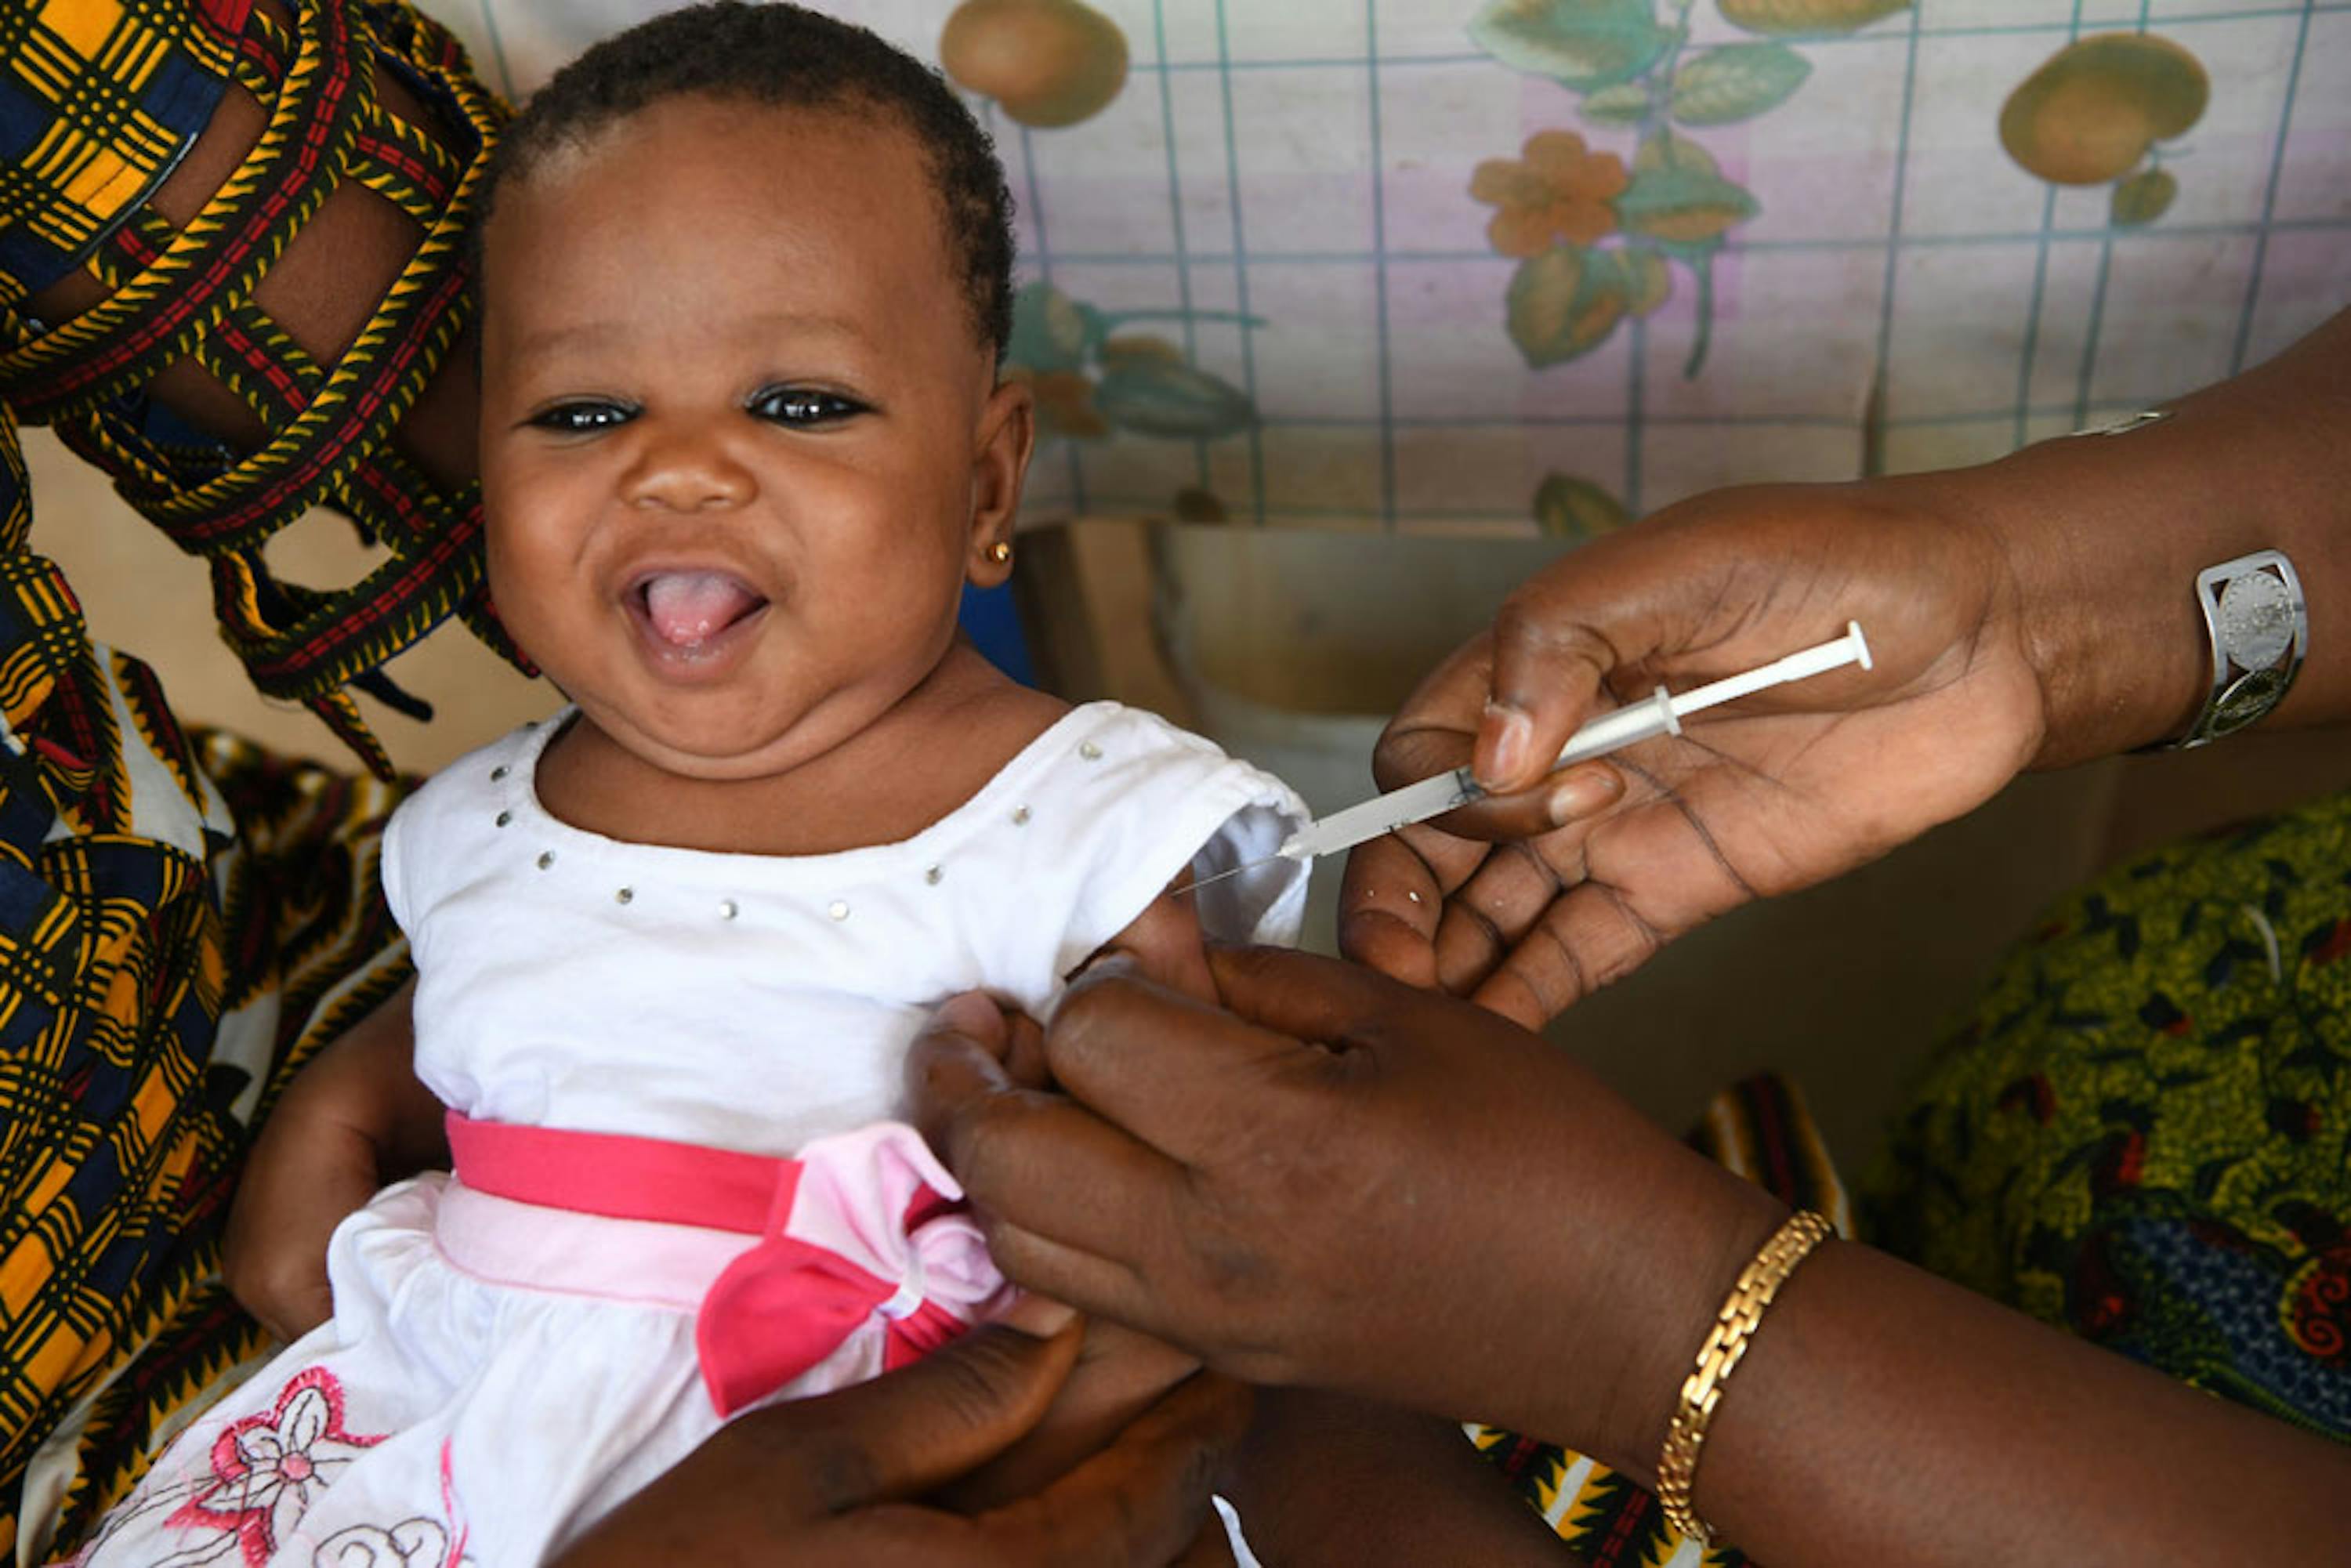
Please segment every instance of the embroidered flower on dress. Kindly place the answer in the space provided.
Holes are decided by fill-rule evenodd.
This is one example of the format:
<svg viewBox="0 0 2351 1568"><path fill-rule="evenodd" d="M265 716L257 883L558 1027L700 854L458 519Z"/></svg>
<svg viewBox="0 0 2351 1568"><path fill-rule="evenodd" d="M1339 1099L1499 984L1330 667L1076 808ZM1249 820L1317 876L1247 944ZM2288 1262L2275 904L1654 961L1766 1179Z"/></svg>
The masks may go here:
<svg viewBox="0 0 2351 1568"><path fill-rule="evenodd" d="M387 1434L363 1435L346 1431L343 1389L325 1367L313 1366L297 1375L280 1390L272 1410L233 1423L214 1440L209 1454L212 1475L164 1523L178 1530L206 1531L210 1537L164 1560L157 1568L188 1568L219 1560L235 1548L250 1568L265 1565L313 1501L360 1452L382 1441Z"/></svg>
<svg viewBox="0 0 2351 1568"><path fill-rule="evenodd" d="M1609 202L1628 188L1628 172L1615 153L1589 152L1582 137L1571 131L1544 131L1525 141L1523 161L1489 160L1476 167L1469 190L1474 199L1499 208L1489 226L1489 242L1499 255L1525 259L1542 254L1558 239L1588 246L1617 228L1617 217Z"/></svg>

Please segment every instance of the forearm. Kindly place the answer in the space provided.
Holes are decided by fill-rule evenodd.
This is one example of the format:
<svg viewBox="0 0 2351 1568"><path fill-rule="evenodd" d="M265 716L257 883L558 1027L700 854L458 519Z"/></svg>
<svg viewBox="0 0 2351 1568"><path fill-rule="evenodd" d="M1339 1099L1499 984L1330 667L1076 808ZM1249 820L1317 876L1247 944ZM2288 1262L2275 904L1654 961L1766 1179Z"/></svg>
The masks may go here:
<svg viewBox="0 0 2351 1568"><path fill-rule="evenodd" d="M1697 1468L1696 1510L1718 1532L1762 1562L1837 1564L2074 1565L2088 1563L2292 1561L2339 1523L2339 1498L2351 1494L2351 1450L2193 1388L1862 1245L1832 1240L1795 1269L1724 1388ZM1528 1361L1513 1420L1520 1429L1579 1447L1650 1486L1683 1381L1738 1272L1786 1211L1750 1185L1712 1166L1697 1176L1681 1159L1627 1149L1614 1203L1655 1217L1569 1269L1554 1246L1495 1261L1491 1273L1522 1301L1605 1302L1585 1317L1594 1355L1622 1375L1569 1391L1546 1385L1543 1357Z"/></svg>
<svg viewBox="0 0 2351 1568"><path fill-rule="evenodd" d="M1222 1490L1235 1501L1250 1547L1269 1561L1292 1565L1448 1563L1556 1564L1579 1561L1514 1493L1493 1467L1476 1454L1457 1423L1340 1396L1289 1388L1259 1391L1248 1438L1235 1455Z"/></svg>
<svg viewBox="0 0 2351 1568"><path fill-rule="evenodd" d="M289 1342L326 1318L332 1310L326 1264L329 1239L338 1225L388 1183L448 1160L440 1104L414 1075L411 1021L412 981L304 1066L264 1124L247 1158L224 1239L224 1273L233 1294L274 1333Z"/></svg>
<svg viewBox="0 0 2351 1568"><path fill-rule="evenodd" d="M1719 1531L1765 1563L1939 1564L2299 1561L2341 1530L2340 1499L2351 1493L2351 1450L2193 1389L1861 1246L1831 1242L1801 1266L1770 1311L1726 1392L1698 1465L1697 1509Z"/></svg>
<svg viewBox="0 0 2351 1568"><path fill-rule="evenodd" d="M413 978L326 1050L297 1077L291 1095L302 1096L301 1112L361 1136L375 1150L384 1180L445 1165L448 1155L444 1127L445 1108L414 1073L412 1013L414 985Z"/></svg>
<svg viewBox="0 0 2351 1568"><path fill-rule="evenodd" d="M2166 739L2186 729L2210 685L2209 643L2191 590L2197 571L2258 549L2280 549L2293 559L2308 598L2313 658L2269 725L2327 723L2351 717L2351 314L2346 312L2264 365L2169 404L2171 417L2118 435L2051 439L1991 465L1895 481L1958 523L1987 528L2001 543L2014 571L2025 644L2043 688L2048 724L2037 766L2056 766Z"/></svg>

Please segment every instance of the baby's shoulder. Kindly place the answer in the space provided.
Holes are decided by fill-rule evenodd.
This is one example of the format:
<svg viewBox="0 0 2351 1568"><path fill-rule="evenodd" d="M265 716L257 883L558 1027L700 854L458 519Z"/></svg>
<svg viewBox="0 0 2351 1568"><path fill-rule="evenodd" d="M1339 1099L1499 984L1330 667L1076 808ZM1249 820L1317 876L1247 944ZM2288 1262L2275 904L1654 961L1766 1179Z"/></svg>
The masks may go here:
<svg viewBox="0 0 2351 1568"><path fill-rule="evenodd" d="M468 814L476 803L498 801L518 791L528 792L538 757L551 734L561 727L563 714L543 720L532 720L440 768L403 801L394 818L413 828L429 820Z"/></svg>
<svg viewBox="0 0 2351 1568"><path fill-rule="evenodd" d="M1090 839L1129 846L1135 836L1164 832L1196 842L1227 815L1250 805L1266 805L1286 812L1296 809L1296 799L1280 780L1155 713L1108 700L1071 708L1008 765L984 793L1001 796L1008 787L1033 818L1050 821L1053 840L1067 847Z"/></svg>
<svg viewBox="0 0 2351 1568"><path fill-rule="evenodd" d="M1305 866L1277 854L1283 840L1309 819L1302 800L1277 778L1153 712L1100 701L1073 709L1042 735L978 797L968 817L986 845L993 882L1046 932L1039 965L1049 993L1090 954L1119 935L1182 876L1258 870L1217 885L1196 908L1203 928L1222 940L1293 940L1303 907Z"/></svg>
<svg viewBox="0 0 2351 1568"><path fill-rule="evenodd" d="M480 863L483 851L515 821L517 802L529 799L529 780L538 753L559 717L527 725L444 766L402 801L391 818L381 841L380 870L381 883L399 924L414 937L417 924L446 894L453 881Z"/></svg>

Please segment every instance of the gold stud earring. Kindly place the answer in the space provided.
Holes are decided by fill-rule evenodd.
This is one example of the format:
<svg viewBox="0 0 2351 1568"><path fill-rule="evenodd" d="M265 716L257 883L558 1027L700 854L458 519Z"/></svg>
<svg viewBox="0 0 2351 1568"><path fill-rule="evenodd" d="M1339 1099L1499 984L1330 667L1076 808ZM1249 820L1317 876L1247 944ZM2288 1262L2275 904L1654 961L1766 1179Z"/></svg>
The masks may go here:
<svg viewBox="0 0 2351 1568"><path fill-rule="evenodd" d="M999 539L989 546L987 553L990 560L996 564L1002 565L1008 563L1013 556L1013 547L1010 542Z"/></svg>

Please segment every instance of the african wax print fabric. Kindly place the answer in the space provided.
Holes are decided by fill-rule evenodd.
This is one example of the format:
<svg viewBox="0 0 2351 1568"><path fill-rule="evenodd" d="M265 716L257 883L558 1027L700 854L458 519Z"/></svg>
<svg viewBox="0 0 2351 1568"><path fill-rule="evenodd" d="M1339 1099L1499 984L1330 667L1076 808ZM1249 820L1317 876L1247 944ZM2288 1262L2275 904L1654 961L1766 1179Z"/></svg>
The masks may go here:
<svg viewBox="0 0 2351 1568"><path fill-rule="evenodd" d="M1878 1240L1925 1267L2184 1381L2341 1441L2351 1437L2351 793L2147 854L2063 902L2007 960L1971 1017L1946 1046L1866 1194Z"/></svg>
<svg viewBox="0 0 2351 1568"><path fill-rule="evenodd" d="M477 499L434 487L391 444L398 423L464 329L463 238L483 162L503 112L441 29L400 5L334 0L273 12L244 0L0 0L0 1552L69 1542L142 1473L148 1454L265 1345L218 1281L219 1231L250 1133L302 1061L400 984L406 960L376 882L377 837L402 790L345 688L397 697L374 668L453 611L493 632L480 582ZM35 552L16 420L48 423L182 546L210 559L222 629L264 692L313 705L379 776L357 780L179 726L152 672L92 639L56 566ZM419 237L407 263L338 360L319 363L255 301L257 285L304 225L346 186L398 210ZM316 505L341 510L389 559L340 593L277 580L261 559L266 538ZM232 90L259 106L260 131L201 210L174 223L152 199ZM148 398L147 382L175 361L197 365L236 395L266 434L256 450L235 452ZM40 319L29 299L71 274L96 287L98 301L63 322ZM396 81L431 125L394 110L385 83Z"/></svg>
<svg viewBox="0 0 2351 1568"><path fill-rule="evenodd" d="M0 42L17 46L0 79L0 147L26 150L27 162L0 183L0 256L22 256L30 271L0 284L0 399L112 476L127 502L212 566L215 609L224 635L264 695L308 704L380 778L394 771L350 695L355 686L420 717L428 710L388 683L379 667L453 613L513 660L486 596L477 486L436 486L396 444L396 432L470 321L466 236L504 107L478 84L455 41L423 16L385 0L326 0L292 8L291 21L242 0L0 0ZM329 361L311 352L260 303L258 287L302 228L337 196L392 208L417 236L413 249L348 345ZM176 222L150 199L222 96L233 90L257 105L262 129L195 214ZM268 538L319 507L342 513L384 558L353 585L333 591L278 579L263 558ZM240 451L149 399L149 382L177 363L199 368L237 400L262 436ZM102 292L97 302L58 322L33 315L27 298L69 253L72 273Z"/></svg>
<svg viewBox="0 0 2351 1568"><path fill-rule="evenodd" d="M73 269L104 234L159 185L213 113L229 75L240 23L249 0L203 0L197 4L130 0L123 4L7 5L0 10L0 307L12 305Z"/></svg>
<svg viewBox="0 0 2351 1568"><path fill-rule="evenodd" d="M75 600L55 566L28 548L31 511L13 424L0 413L0 1552L20 1533L69 1539L143 1472L150 1447L265 1343L218 1281L219 1234L251 1130L302 1061L398 986L407 967L376 880L377 841L401 789L271 758L232 737L183 730L144 664L90 641Z"/></svg>

